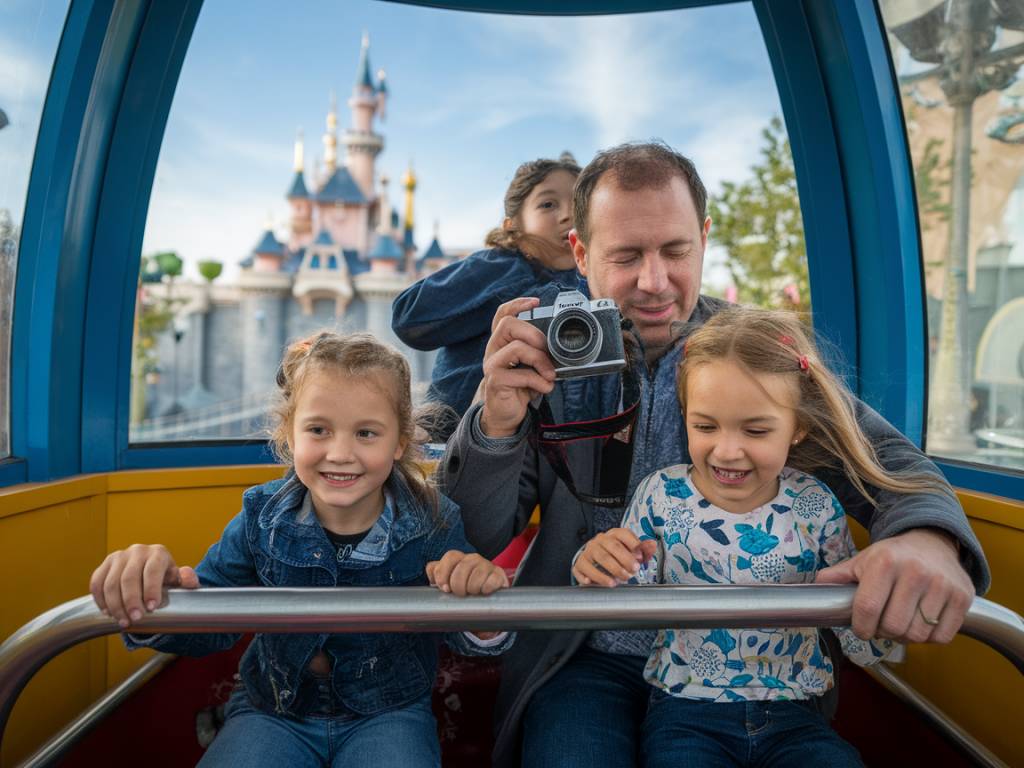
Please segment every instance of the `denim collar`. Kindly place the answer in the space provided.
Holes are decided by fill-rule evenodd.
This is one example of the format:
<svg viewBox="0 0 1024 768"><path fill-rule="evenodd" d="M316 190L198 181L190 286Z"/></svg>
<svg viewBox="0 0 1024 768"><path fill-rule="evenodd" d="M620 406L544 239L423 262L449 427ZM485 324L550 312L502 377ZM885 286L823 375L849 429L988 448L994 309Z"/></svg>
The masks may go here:
<svg viewBox="0 0 1024 768"><path fill-rule="evenodd" d="M309 492L292 471L280 487L264 504L258 516L259 529L266 531L269 554L276 559L295 567L319 567L335 560L334 549L315 514ZM392 553L410 541L429 532L430 528L429 517L420 507L401 475L393 470L385 485L385 503L382 512L365 538L345 559L346 567L369 567L386 561Z"/></svg>

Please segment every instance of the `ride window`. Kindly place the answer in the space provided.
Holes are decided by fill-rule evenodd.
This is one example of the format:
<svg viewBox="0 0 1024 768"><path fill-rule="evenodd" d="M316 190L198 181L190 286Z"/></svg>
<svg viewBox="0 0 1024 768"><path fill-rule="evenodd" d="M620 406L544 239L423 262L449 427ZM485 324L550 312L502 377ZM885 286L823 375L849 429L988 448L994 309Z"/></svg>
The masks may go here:
<svg viewBox="0 0 1024 768"><path fill-rule="evenodd" d="M765 304L805 309L809 302L801 215L778 95L756 14L747 2L660 13L568 18L481 14L375 2L268 4L204 3L176 89L155 178L144 239L133 367L130 438L134 442L263 437L275 392L275 375L285 343L321 328L368 330L401 348L390 327L392 299L416 278L483 247L485 233L502 223L505 191L519 163L568 151L584 166L598 150L628 140L662 139L694 159L710 192L715 225L704 271L704 292ZM412 365L415 395L421 397L429 383L435 353L404 349ZM768 189L762 167L775 167Z"/></svg>
<svg viewBox="0 0 1024 768"><path fill-rule="evenodd" d="M37 0L36 2L7 3L0 5L0 459L10 456L10 347L14 292L19 242L24 214L28 184L43 106L57 48L69 5L68 1Z"/></svg>
<svg viewBox="0 0 1024 768"><path fill-rule="evenodd" d="M926 287L930 382L926 448L931 455L996 466L1024 469L1024 78L1024 6L1017 0L885 0L880 4L899 85L915 175Z"/></svg>

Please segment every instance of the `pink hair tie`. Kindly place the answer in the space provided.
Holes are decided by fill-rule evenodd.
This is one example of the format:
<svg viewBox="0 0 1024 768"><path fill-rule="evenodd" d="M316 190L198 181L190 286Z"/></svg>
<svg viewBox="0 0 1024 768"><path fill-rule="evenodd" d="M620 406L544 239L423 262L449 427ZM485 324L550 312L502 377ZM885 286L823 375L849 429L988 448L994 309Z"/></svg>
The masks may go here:
<svg viewBox="0 0 1024 768"><path fill-rule="evenodd" d="M798 358L798 363L801 371L805 373L809 371L809 363L808 359L806 355L800 355Z"/></svg>
<svg viewBox="0 0 1024 768"><path fill-rule="evenodd" d="M785 345L790 346L794 346L795 344L794 339L787 335L781 335L778 340Z"/></svg>

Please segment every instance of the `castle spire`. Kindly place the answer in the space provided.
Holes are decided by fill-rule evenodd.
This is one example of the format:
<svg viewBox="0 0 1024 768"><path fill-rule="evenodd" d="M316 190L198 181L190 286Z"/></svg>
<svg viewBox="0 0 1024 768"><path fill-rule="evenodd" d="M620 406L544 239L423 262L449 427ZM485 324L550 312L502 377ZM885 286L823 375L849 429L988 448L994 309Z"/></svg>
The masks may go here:
<svg viewBox="0 0 1024 768"><path fill-rule="evenodd" d="M417 184L417 180L412 167L411 159L409 166L402 178L402 183L405 190L405 212L404 231L402 241L402 246L405 258L405 270L407 274L413 275L415 271L415 252L416 248L413 235L414 221L414 192Z"/></svg>
<svg viewBox="0 0 1024 768"><path fill-rule="evenodd" d="M326 173L328 177L336 170L337 164L337 99L335 93L332 88L330 96L330 108L326 120L326 131L323 136L324 150L324 160L326 167Z"/></svg>
<svg viewBox="0 0 1024 768"><path fill-rule="evenodd" d="M357 69L356 86L369 89L371 92L376 90L373 79L370 65L368 52L369 46L369 34L364 30L362 40L360 57Z"/></svg>
<svg viewBox="0 0 1024 768"><path fill-rule="evenodd" d="M383 236L388 236L391 232L391 208L388 190L389 178L386 174L382 174L380 178L380 202L379 219L377 233Z"/></svg>
<svg viewBox="0 0 1024 768"><path fill-rule="evenodd" d="M386 117L386 106L388 91L386 80L386 73L383 68L378 70L377 77L378 77L377 98L377 112L381 120L384 121Z"/></svg>
<svg viewBox="0 0 1024 768"><path fill-rule="evenodd" d="M297 135L294 147L294 170L298 173L302 173L304 169L304 157L303 134L301 126L297 131Z"/></svg>
<svg viewBox="0 0 1024 768"><path fill-rule="evenodd" d="M417 184L417 180L412 167L411 159L409 166L402 178L402 184L405 191L405 208L404 225L406 232L411 233L414 226L414 192Z"/></svg>

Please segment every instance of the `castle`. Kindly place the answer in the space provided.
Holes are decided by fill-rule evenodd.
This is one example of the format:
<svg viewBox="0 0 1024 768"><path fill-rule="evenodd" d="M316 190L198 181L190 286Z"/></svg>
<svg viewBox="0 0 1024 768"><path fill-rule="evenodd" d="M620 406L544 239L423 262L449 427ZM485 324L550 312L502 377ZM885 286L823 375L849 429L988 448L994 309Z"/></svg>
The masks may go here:
<svg viewBox="0 0 1024 768"><path fill-rule="evenodd" d="M140 302L170 301L174 307L174 326L158 336L155 351L161 373L145 384L143 420L133 420L132 441L248 436L261 432L283 348L289 341L323 327L368 331L403 350L411 362L414 387L420 394L429 380L434 354L405 348L391 331L391 303L414 280L449 263L436 237L420 255L414 241L414 193L417 181L411 167L403 174L404 214L400 219L390 202L387 176L377 175L376 158L384 150L385 138L375 130L375 121L384 117L389 92L382 69L374 79L369 62L369 40L364 33L354 86L350 98L351 126L343 132L344 162L338 163L338 115L333 94L323 137L323 168L307 177L301 133L295 143L294 174L286 195L291 212L287 240L281 243L268 225L250 254L240 262L241 272L234 284L162 281L142 284Z"/></svg>

